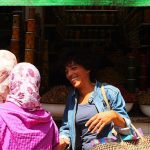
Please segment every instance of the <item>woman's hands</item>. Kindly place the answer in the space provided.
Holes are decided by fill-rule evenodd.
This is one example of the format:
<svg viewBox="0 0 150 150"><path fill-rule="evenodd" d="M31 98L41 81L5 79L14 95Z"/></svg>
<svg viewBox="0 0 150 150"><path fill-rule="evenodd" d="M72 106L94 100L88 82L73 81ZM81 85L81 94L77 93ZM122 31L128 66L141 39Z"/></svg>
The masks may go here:
<svg viewBox="0 0 150 150"><path fill-rule="evenodd" d="M65 149L67 146L68 144L69 146L70 142L69 140L64 138L60 138L58 148L57 146L57 150L65 150Z"/></svg>
<svg viewBox="0 0 150 150"><path fill-rule="evenodd" d="M115 115L114 111L107 111L105 112L101 112L95 115L90 119L86 122L85 126L88 126L88 130L92 133L97 132L95 133L99 133L102 129L116 118L116 113Z"/></svg>

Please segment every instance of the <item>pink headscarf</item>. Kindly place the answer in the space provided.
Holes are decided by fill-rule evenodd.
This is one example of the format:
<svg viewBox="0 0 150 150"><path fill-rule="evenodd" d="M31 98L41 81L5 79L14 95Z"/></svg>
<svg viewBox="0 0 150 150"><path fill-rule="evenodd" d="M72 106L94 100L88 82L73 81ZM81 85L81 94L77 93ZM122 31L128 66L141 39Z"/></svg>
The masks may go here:
<svg viewBox="0 0 150 150"><path fill-rule="evenodd" d="M7 50L0 50L0 102L4 102L8 93L9 93L9 89L8 84L9 86L8 77L9 75L14 66L18 63L17 62L16 58L14 54Z"/></svg>
<svg viewBox="0 0 150 150"><path fill-rule="evenodd" d="M9 79L10 77L9 85L10 91L6 98L6 102L0 105L0 149L9 150L17 150L15 149L24 150L57 150L57 146L59 142L58 133L58 129L50 113L44 110L40 105L39 86L40 88L40 75L38 69L33 65L29 63L18 63L13 69L10 74Z"/></svg>
<svg viewBox="0 0 150 150"><path fill-rule="evenodd" d="M24 63L18 63L13 69L10 75L10 87L9 85L10 91L6 99L6 101L9 101L14 103L20 107L27 109L32 111L40 109L40 97L39 93L40 81L40 74L37 68L33 65L32 64L23 62Z"/></svg>

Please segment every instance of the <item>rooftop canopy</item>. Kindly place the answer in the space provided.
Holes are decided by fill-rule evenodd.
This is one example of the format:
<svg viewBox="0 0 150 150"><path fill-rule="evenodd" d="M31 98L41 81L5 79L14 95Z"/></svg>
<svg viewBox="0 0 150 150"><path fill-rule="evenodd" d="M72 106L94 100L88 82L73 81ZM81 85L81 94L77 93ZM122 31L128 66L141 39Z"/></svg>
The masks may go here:
<svg viewBox="0 0 150 150"><path fill-rule="evenodd" d="M100 6L150 6L150 0L0 0L0 6L73 6L77 5L84 6L95 6L93 5Z"/></svg>

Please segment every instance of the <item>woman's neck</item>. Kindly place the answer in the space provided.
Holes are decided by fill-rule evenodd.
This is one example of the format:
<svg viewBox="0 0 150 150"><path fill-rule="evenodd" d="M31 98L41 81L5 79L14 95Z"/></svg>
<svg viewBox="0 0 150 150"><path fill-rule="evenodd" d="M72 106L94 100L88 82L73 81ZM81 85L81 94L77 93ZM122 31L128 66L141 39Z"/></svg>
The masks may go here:
<svg viewBox="0 0 150 150"><path fill-rule="evenodd" d="M84 104L88 103L88 101L90 97L92 92L93 92L95 84L94 84L90 82L90 83L83 84L85 85L79 89L78 88L79 94L79 104Z"/></svg>

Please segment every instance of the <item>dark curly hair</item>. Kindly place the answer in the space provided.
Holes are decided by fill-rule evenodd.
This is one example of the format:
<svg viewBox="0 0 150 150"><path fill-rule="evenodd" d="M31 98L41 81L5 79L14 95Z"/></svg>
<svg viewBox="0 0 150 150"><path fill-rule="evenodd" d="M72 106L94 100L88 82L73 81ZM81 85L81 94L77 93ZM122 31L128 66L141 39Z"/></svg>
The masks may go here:
<svg viewBox="0 0 150 150"><path fill-rule="evenodd" d="M81 49L75 50L77 49L70 49L72 50L68 50L64 53L63 57L63 61L61 61L63 66L63 70L65 70L65 67L69 65L70 64L74 63L80 65L85 68L85 69L90 70L90 77L91 81L95 81L95 74L97 66L95 57L90 51L86 51Z"/></svg>

